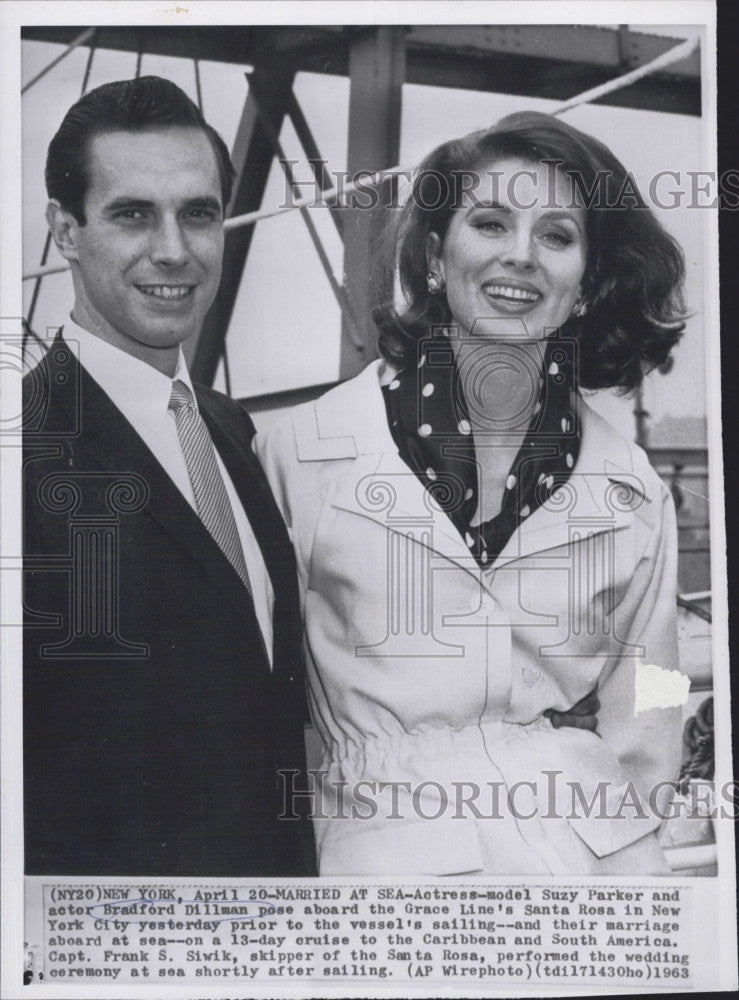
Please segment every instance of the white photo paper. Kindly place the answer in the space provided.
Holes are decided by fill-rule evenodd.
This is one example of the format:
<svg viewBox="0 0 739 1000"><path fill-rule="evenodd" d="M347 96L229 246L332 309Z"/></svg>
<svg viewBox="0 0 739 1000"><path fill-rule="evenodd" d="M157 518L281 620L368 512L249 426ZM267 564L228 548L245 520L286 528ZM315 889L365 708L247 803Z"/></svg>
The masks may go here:
<svg viewBox="0 0 739 1000"><path fill-rule="evenodd" d="M2 119L0 241L2 788L2 998L460 997L726 991L737 987L734 834L720 388L718 213L738 207L739 174L716 163L716 6L708 2L408 3L8 3L0 9Z"/></svg>

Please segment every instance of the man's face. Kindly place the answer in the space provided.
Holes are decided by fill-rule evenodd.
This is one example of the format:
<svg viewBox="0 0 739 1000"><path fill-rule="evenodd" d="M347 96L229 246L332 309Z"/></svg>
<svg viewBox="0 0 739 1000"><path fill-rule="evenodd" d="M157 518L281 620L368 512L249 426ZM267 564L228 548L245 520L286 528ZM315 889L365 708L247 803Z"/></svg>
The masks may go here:
<svg viewBox="0 0 739 1000"><path fill-rule="evenodd" d="M73 251L66 255L77 264L75 320L128 353L164 369L170 365L156 363L175 354L178 346L197 332L219 286L223 251L223 209L216 155L202 129L176 126L147 131L116 131L96 136L89 146L89 185L84 204L86 225L71 225Z"/></svg>

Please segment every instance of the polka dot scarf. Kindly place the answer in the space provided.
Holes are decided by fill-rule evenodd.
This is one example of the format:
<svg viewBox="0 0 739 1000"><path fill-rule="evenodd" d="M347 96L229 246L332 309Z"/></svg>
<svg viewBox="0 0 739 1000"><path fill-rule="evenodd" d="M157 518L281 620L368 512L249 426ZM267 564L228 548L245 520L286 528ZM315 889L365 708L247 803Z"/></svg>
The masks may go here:
<svg viewBox="0 0 739 1000"><path fill-rule="evenodd" d="M526 434L507 476L501 510L496 516L474 527L470 524L478 508L478 478L470 412L476 413L476 423L485 422L485 414L476 408L475 389L484 370L484 344L476 359L474 351L464 359L462 372L457 367L448 337L438 335L419 343L419 364L408 367L382 389L390 429L401 457L449 516L481 568L490 568L519 526L567 479L576 463L580 445L579 430L570 395L574 387L573 343L554 340L547 345L542 368L528 372L532 392L537 398ZM523 352L511 346L511 365L520 368ZM467 385L469 399L461 390Z"/></svg>

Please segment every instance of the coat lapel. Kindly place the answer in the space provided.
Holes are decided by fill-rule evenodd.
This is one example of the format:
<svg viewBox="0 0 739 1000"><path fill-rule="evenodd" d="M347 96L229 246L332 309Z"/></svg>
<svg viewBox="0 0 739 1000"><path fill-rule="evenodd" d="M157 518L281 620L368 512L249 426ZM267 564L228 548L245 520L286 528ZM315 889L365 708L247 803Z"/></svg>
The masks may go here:
<svg viewBox="0 0 739 1000"><path fill-rule="evenodd" d="M622 530L633 522L634 512L643 504L652 502L643 480L634 473L630 451L625 441L578 397L577 406L581 429L581 446L577 464L568 481L528 518L514 534L495 562L493 568L605 532Z"/></svg>
<svg viewBox="0 0 739 1000"><path fill-rule="evenodd" d="M387 423L385 407L380 388L381 380L393 373L380 361L374 361L354 380L342 385L317 401L314 410L315 426L294 425L300 460L355 459L345 476L338 479L328 500L333 506L372 520L387 529L405 534L412 533L420 543L478 577L479 568L449 516L433 499L399 455Z"/></svg>
<svg viewBox="0 0 739 1000"><path fill-rule="evenodd" d="M400 457L396 450L388 450L379 454L358 456L349 473L339 480L330 501L333 506L372 520L389 530L412 536L438 554L473 572L477 572L477 565L456 528L446 513L436 505L432 497Z"/></svg>

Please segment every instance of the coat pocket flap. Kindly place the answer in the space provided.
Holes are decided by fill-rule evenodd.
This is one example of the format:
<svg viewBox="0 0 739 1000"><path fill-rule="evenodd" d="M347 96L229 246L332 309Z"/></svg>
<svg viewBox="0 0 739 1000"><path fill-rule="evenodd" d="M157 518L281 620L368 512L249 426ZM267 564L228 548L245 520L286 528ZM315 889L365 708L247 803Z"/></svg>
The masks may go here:
<svg viewBox="0 0 739 1000"><path fill-rule="evenodd" d="M610 786L589 815L586 808L582 808L582 816L567 816L571 827L599 859L624 848L657 829L661 824L661 818L652 812L637 793L631 783L625 782L621 785Z"/></svg>

